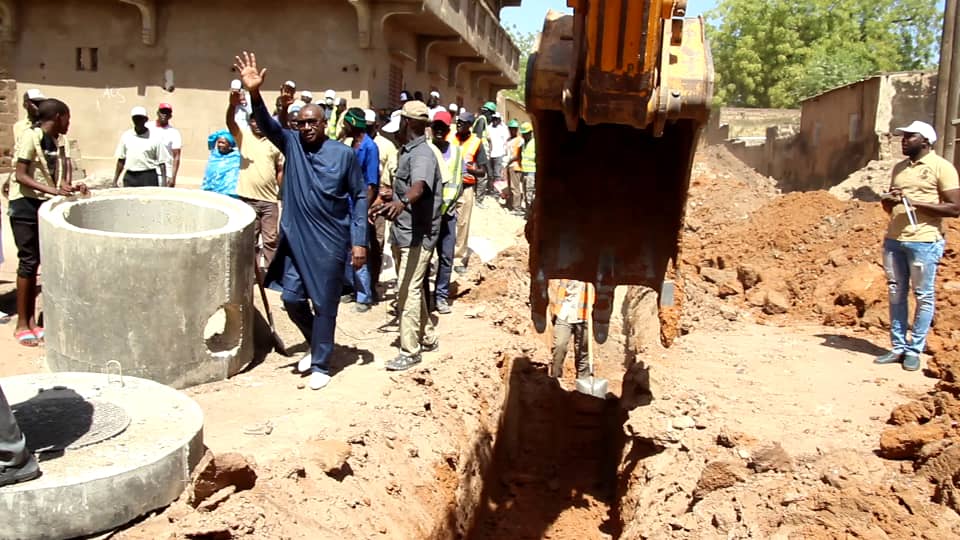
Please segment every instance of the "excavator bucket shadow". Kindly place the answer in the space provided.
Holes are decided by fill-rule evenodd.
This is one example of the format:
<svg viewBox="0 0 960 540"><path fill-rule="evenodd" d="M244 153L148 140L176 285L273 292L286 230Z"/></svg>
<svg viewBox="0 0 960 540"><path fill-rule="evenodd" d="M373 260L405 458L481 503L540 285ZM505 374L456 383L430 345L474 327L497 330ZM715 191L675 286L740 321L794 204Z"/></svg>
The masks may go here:
<svg viewBox="0 0 960 540"><path fill-rule="evenodd" d="M692 120L679 120L667 126L661 137L654 137L649 129L641 130L626 126L606 124L587 126L581 122L577 131L567 131L563 113L551 110L534 111L537 141L537 166L535 201L526 232L530 247L529 265L531 276L530 302L532 319L539 333L546 330L547 284L549 279L568 278L595 283L597 297L594 307L594 336L600 344L606 340L613 302L613 290L616 285L643 285L661 292L661 307L674 302L672 289L664 290L664 280L674 277L694 152L702 123Z"/></svg>

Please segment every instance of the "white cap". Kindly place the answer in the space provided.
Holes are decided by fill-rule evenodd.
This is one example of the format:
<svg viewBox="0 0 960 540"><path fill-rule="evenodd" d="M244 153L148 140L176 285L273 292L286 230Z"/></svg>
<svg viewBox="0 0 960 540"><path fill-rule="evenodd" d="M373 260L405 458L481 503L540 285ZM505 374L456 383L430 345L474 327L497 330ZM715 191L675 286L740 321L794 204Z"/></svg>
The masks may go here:
<svg viewBox="0 0 960 540"><path fill-rule="evenodd" d="M448 110L455 112L457 112L459 109L458 105L455 103L451 103L448 108Z"/></svg>
<svg viewBox="0 0 960 540"><path fill-rule="evenodd" d="M308 90L302 90L300 94L301 98L311 98L312 100L313 96L312 93Z"/></svg>
<svg viewBox="0 0 960 540"><path fill-rule="evenodd" d="M431 91L429 95L438 99L441 97L439 92L437 91Z"/></svg>
<svg viewBox="0 0 960 540"><path fill-rule="evenodd" d="M377 116L376 112L372 109L364 109L365 116L365 120L368 125L373 123L377 121Z"/></svg>
<svg viewBox="0 0 960 540"><path fill-rule="evenodd" d="M132 107L131 114L130 112L131 117L138 117L136 116L148 117L147 111L144 107L140 106Z"/></svg>
<svg viewBox="0 0 960 540"><path fill-rule="evenodd" d="M495 118L502 119L502 117L500 113L496 113L496 111L492 116L492 118Z"/></svg>
<svg viewBox="0 0 960 540"><path fill-rule="evenodd" d="M335 91L333 89L329 89L325 91L324 95L324 99L336 99L337 95Z"/></svg>
<svg viewBox="0 0 960 540"><path fill-rule="evenodd" d="M27 99L32 100L42 100L46 98L39 89L30 89L26 91Z"/></svg>
<svg viewBox="0 0 960 540"><path fill-rule="evenodd" d="M895 133L899 134L912 133L920 134L922 136L931 144L935 143L938 138L935 129L927 123L919 121L914 121L908 126L896 129Z"/></svg>
<svg viewBox="0 0 960 540"><path fill-rule="evenodd" d="M287 80L283 85L294 89L296 88L296 84L295 82L291 80Z"/></svg>
<svg viewBox="0 0 960 540"><path fill-rule="evenodd" d="M288 106L287 113L291 114L300 110L303 108L303 102L298 101L293 103L292 103Z"/></svg>
<svg viewBox="0 0 960 540"><path fill-rule="evenodd" d="M387 133L395 133L399 130L401 115L401 110L397 110L392 113L391 114L389 122L380 129Z"/></svg>

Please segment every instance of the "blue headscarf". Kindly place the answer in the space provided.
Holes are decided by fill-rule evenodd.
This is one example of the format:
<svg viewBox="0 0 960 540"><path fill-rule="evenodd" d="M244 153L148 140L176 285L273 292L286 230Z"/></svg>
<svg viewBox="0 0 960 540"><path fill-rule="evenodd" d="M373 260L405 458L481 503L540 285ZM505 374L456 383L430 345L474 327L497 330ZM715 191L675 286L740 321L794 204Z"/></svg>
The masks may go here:
<svg viewBox="0 0 960 540"><path fill-rule="evenodd" d="M241 156L237 149L235 140L227 130L220 130L208 136L208 147L210 153L201 188L205 191L209 191L235 197L241 162ZM231 151L223 155L216 147L216 140L222 137L230 143Z"/></svg>

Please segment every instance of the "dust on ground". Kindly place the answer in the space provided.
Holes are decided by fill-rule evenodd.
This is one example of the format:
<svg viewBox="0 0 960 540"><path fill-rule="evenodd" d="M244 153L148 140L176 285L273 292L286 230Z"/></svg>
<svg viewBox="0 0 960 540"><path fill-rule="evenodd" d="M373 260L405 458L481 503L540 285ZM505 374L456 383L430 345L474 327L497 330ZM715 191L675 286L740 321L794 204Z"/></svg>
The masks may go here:
<svg viewBox="0 0 960 540"><path fill-rule="evenodd" d="M940 280L940 312L932 338L930 371L942 381L870 362L885 345L883 275L877 265L884 218L873 203L840 200L825 192L780 195L773 180L756 175L721 148L705 148L695 164L681 261L687 299L679 338L669 350L658 345L655 293L635 288L625 293L608 342L597 347L597 371L620 399L593 400L572 392L572 354L561 382L547 378L548 338L535 333L529 321L527 260L521 220L493 207L476 211L474 234L503 251L486 265L475 259L467 275L457 281L453 315L440 317L441 348L409 373L387 374L382 363L395 354L394 335L376 330L389 319L386 302L364 315L341 305L332 384L319 393L304 388L305 379L293 373L296 360L260 349L257 364L232 379L187 390L204 410L206 455L189 490L176 503L116 533L113 538L590 538L843 538L956 537L960 532L956 490L960 453L954 439L959 418L955 308L960 292L956 252L947 250ZM42 370L42 352L16 346L11 330L0 337L1 375ZM306 351L296 330L281 313L279 298L270 294L282 337L298 351ZM950 225L947 245L960 240L960 230ZM9 258L0 279L9 279Z"/></svg>

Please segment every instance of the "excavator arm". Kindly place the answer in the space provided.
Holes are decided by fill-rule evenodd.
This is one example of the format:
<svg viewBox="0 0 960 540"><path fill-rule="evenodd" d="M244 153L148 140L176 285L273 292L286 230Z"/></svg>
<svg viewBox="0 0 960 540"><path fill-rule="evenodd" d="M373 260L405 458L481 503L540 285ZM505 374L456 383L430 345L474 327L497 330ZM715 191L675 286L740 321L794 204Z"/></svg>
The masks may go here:
<svg viewBox="0 0 960 540"><path fill-rule="evenodd" d="M547 281L554 278L572 278L596 284L593 331L599 343L606 340L616 284L644 285L660 291L662 321L674 321L680 298L677 262L691 167L700 133L708 118L713 87L713 68L701 18L684 18L686 0L567 0L575 14L548 13L539 42L527 65L526 105L533 120L537 151L536 196L526 233L530 244L531 308L533 321L540 332L546 329ZM667 342L673 334L668 327L663 333Z"/></svg>

